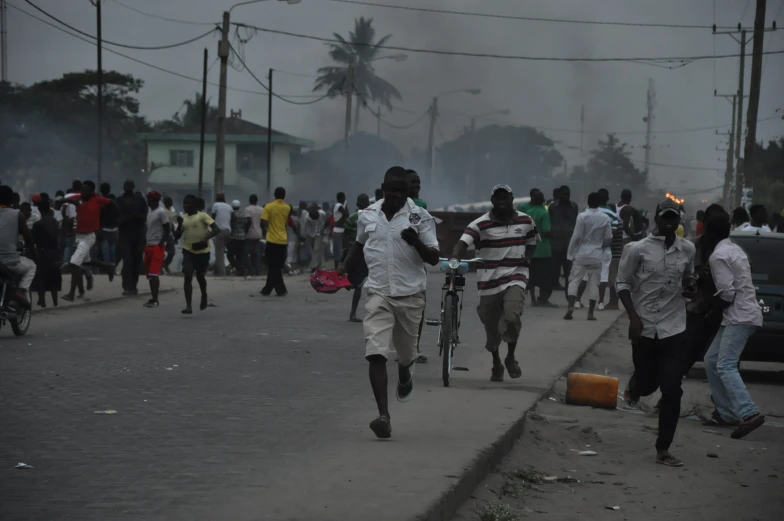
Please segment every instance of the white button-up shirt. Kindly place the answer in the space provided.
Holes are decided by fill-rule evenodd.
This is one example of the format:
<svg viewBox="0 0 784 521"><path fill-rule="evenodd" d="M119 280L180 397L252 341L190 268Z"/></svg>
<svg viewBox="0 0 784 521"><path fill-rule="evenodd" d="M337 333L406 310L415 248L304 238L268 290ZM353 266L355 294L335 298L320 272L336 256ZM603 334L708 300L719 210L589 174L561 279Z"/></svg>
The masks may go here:
<svg viewBox="0 0 784 521"><path fill-rule="evenodd" d="M400 297L414 295L426 290L427 275L422 258L416 250L402 239L401 232L410 227L417 231L420 240L428 247L438 248L434 218L425 210L417 206L409 198L404 206L389 221L381 209L384 199L380 200L360 213L357 228L357 243L364 245L363 251L369 273L366 285L369 294L375 294L392 297Z"/></svg>
<svg viewBox="0 0 784 521"><path fill-rule="evenodd" d="M572 260L578 265L601 267L603 251L610 246L612 238L612 220L605 212L598 208L589 208L578 215L576 223L567 252L567 259Z"/></svg>
<svg viewBox="0 0 784 521"><path fill-rule="evenodd" d="M663 339L683 332L686 328L686 301L682 294L682 280L687 277L691 277L694 271L695 245L689 241L676 236L673 245L667 250L664 237L650 235L642 240L625 245L619 267L616 283L617 293L626 290L631 292L634 308L643 322L642 337Z"/></svg>
<svg viewBox="0 0 784 521"><path fill-rule="evenodd" d="M727 238L718 243L709 259L709 264L717 291L715 295L719 296L723 300L732 304L724 310L722 326L744 324L758 326L762 326L763 320L761 309L757 301L748 257L741 247L733 243Z"/></svg>

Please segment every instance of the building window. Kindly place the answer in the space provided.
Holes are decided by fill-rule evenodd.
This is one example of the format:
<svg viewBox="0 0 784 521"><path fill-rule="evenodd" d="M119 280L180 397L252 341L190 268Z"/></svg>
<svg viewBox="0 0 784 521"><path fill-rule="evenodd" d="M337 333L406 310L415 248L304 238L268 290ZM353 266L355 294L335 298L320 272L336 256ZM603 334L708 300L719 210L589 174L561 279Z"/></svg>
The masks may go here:
<svg viewBox="0 0 784 521"><path fill-rule="evenodd" d="M191 150L170 150L170 166L187 167L194 167L194 152Z"/></svg>

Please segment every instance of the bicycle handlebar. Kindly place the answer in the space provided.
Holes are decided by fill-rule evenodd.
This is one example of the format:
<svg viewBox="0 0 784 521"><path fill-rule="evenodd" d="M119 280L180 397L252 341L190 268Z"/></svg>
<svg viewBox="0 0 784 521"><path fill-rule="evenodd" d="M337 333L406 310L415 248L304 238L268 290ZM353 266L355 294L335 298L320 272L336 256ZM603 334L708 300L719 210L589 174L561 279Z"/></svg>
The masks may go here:
<svg viewBox="0 0 784 521"><path fill-rule="evenodd" d="M460 262L473 263L483 263L485 259L479 258L474 258L472 259L460 259ZM451 260L451 258L439 258L439 261L442 262L446 261L447 262Z"/></svg>

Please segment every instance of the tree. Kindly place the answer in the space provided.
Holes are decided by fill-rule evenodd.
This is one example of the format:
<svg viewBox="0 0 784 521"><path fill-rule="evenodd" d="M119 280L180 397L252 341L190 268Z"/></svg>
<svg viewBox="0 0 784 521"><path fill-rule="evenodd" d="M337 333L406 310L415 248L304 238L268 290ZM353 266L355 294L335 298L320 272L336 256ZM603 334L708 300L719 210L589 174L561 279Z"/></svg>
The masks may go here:
<svg viewBox="0 0 784 521"><path fill-rule="evenodd" d="M643 190L647 189L647 173L641 170L629 159L630 153L627 149L627 143L621 143L614 134L608 134L606 140L600 140L596 149L592 150L584 173L580 173L580 179L573 179L578 182L587 182L590 187L590 191L603 187L610 188L612 192L618 192L625 188Z"/></svg>
<svg viewBox="0 0 784 521"><path fill-rule="evenodd" d="M372 64L373 60L378 58L382 46L393 36L389 34L375 42L376 31L372 25L372 18L361 17L355 20L354 30L349 33L348 40L334 32L334 37L341 43L329 45L329 57L339 65L319 68L313 91L326 90L329 96L333 98L349 90L346 81L349 67L353 68L353 91L346 95L356 94L357 99L355 114L354 130L357 129L360 110L367 103L372 101L392 110L392 99L402 100L400 92L393 85L377 75Z"/></svg>
<svg viewBox="0 0 784 521"><path fill-rule="evenodd" d="M72 179L95 179L97 152L97 72L89 70L82 72L66 73L61 78L39 82L30 86L3 84L0 88L0 155L3 159L2 182L15 182L19 190L49 191L69 185ZM127 177L139 180L144 164L144 147L137 137L137 133L150 129L147 121L139 115L139 103L136 97L144 82L116 71L104 71L103 107L104 129L104 173L107 180L118 182Z"/></svg>
<svg viewBox="0 0 784 521"><path fill-rule="evenodd" d="M172 132L184 129L199 129L201 125L202 99L201 93L196 92L193 99L186 99L178 111L173 115L171 119L158 122L155 125L156 130L167 132ZM217 107L210 105L210 99L206 99L206 123L208 124L217 122L218 116L218 111Z"/></svg>
<svg viewBox="0 0 784 521"><path fill-rule="evenodd" d="M508 126L490 125L471 132L469 128L459 137L442 145L438 150L441 174L439 192L450 200L447 204L453 204L462 200L466 202L487 199L493 184L507 183L515 189L518 197L527 196L530 188L537 186L544 190L550 189L554 172L563 162L563 157L554 147L554 143L549 137L533 128L522 126Z"/></svg>

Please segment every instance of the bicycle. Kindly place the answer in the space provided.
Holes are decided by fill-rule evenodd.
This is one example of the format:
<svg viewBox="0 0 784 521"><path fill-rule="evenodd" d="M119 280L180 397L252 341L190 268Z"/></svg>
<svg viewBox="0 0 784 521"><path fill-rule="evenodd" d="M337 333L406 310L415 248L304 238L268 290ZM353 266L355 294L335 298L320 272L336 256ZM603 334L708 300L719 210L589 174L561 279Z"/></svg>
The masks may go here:
<svg viewBox="0 0 784 521"><path fill-rule="evenodd" d="M440 268L445 274L445 282L442 288L442 293L440 317L439 321L427 321L429 325L440 325L438 338L439 352L442 359L442 376L444 387L448 387L450 383L451 370L468 370L454 367L454 353L459 341L459 329L462 310L462 303L460 295L464 290L465 284L464 274L470 271L470 263L483 263L482 259L478 258L464 260L440 258L441 263Z"/></svg>
<svg viewBox="0 0 784 521"><path fill-rule="evenodd" d="M24 308L14 299L13 295L18 282L17 277L9 270L4 265L0 264L0 329L6 322L10 323L13 333L17 336L21 336L25 335L30 325L31 317L31 310Z"/></svg>

